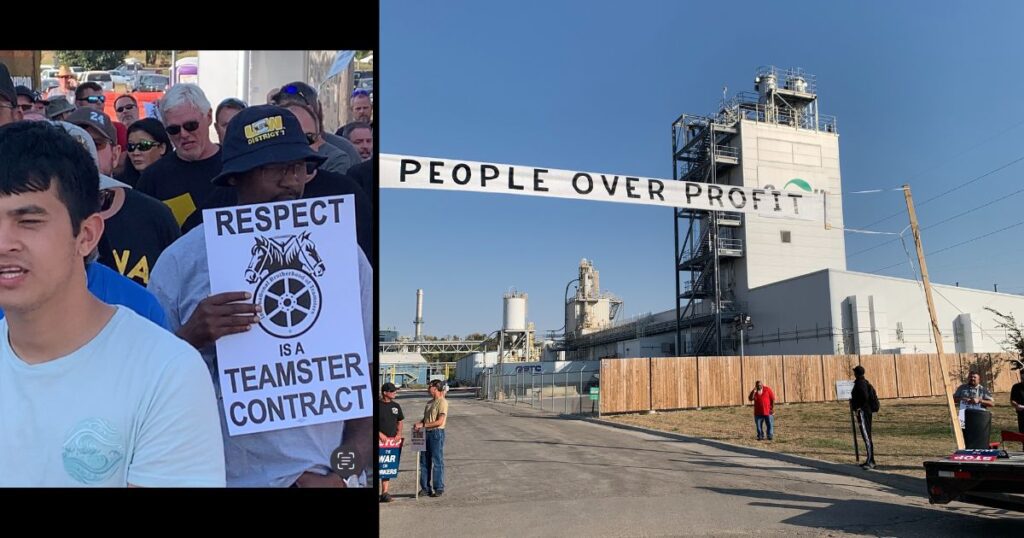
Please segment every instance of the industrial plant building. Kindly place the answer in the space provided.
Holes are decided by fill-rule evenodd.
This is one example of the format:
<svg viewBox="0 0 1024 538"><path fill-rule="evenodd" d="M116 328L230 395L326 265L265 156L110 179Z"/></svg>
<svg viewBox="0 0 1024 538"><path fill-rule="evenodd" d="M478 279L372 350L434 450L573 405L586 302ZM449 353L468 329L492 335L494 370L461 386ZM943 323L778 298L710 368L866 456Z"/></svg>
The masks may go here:
<svg viewBox="0 0 1024 538"><path fill-rule="evenodd" d="M673 124L674 179L749 187L823 193L826 222L787 220L748 214L678 210L676 221L676 308L624 321L616 319L617 299L599 289L596 269L585 260L581 263L577 294L566 301L566 340L554 344L566 351L567 358L580 360L619 357L702 355L731 355L746 354L826 354L931 353L936 351L922 285L916 280L847 271L837 119L819 113L815 77L801 71L761 67L755 77L755 93L742 93L726 101L715 116L681 115ZM1003 313L1024 313L1024 296L933 284L935 307L945 352L1000 352L1006 336L988 307Z"/></svg>

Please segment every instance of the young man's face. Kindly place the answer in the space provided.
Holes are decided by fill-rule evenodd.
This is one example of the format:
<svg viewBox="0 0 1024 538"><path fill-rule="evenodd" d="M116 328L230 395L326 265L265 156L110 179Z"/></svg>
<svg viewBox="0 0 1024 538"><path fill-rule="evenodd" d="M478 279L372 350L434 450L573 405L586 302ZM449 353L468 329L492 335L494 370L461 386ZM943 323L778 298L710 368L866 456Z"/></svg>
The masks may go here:
<svg viewBox="0 0 1024 538"><path fill-rule="evenodd" d="M82 98L76 101L78 107L83 107L90 108L102 112L104 108L104 102L101 102L99 98L103 97L103 91L97 90L91 88L87 88L81 92ZM90 102L89 97L95 98Z"/></svg>
<svg viewBox="0 0 1024 538"><path fill-rule="evenodd" d="M0 197L0 307L7 311L28 312L37 309L64 293L75 271L82 266L84 257L89 254L98 242L103 230L103 220L96 214L83 221L77 238L73 233L68 210L58 196L56 181L52 181L48 191L27 193Z"/></svg>

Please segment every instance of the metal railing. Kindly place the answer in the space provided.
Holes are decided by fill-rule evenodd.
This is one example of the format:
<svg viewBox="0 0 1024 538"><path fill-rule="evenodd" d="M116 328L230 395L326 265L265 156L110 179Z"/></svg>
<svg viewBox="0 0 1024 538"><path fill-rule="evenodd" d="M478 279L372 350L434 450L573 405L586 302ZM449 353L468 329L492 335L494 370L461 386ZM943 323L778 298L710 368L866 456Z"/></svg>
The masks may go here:
<svg viewBox="0 0 1024 538"><path fill-rule="evenodd" d="M581 370L573 372L569 371L550 373L521 372L501 375L487 372L480 375L480 398L509 405L513 407L523 406L547 412L569 415L599 416L599 401L591 399L590 388L599 386L598 370Z"/></svg>

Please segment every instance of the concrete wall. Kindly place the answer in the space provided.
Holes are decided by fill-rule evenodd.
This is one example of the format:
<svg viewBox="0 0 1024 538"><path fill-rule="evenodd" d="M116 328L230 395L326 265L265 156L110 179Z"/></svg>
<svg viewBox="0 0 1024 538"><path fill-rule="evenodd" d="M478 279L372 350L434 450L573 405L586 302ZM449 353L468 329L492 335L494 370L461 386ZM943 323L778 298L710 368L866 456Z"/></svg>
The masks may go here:
<svg viewBox="0 0 1024 538"><path fill-rule="evenodd" d="M738 236L744 240L745 256L735 264L737 285L753 288L826 268L845 270L846 266L841 197L842 190L839 163L838 134L805 130L744 120L740 122L741 170L734 170L729 182L753 188L771 185L776 188L801 191L794 186L785 187L791 179L800 178L808 182L814 191L824 191L828 202L827 219L833 228L827 230L822 222L788 220L747 214ZM782 231L789 231L790 243L782 243Z"/></svg>
<svg viewBox="0 0 1024 538"><path fill-rule="evenodd" d="M878 338L885 346L881 350L899 353L932 353L936 350L923 289L918 281L844 271L829 271L832 318L839 319L843 316L842 310L850 297L856 297L861 305L863 318L863 300L868 296L874 297L875 325L871 330L879 332ZM995 316L984 308L989 306L1005 314L1024 315L1024 296L1015 295L943 285L933 285L933 297L945 352L977 353L1002 351L1001 343L1007 337L1002 329L997 329ZM871 353L870 348L855 350L836 350L842 353Z"/></svg>
<svg viewBox="0 0 1024 538"><path fill-rule="evenodd" d="M832 314L829 302L829 271L819 271L746 291L740 298L747 303L747 311L755 328L746 331L744 353L749 355L800 354L832 354L834 347L829 327L832 323Z"/></svg>

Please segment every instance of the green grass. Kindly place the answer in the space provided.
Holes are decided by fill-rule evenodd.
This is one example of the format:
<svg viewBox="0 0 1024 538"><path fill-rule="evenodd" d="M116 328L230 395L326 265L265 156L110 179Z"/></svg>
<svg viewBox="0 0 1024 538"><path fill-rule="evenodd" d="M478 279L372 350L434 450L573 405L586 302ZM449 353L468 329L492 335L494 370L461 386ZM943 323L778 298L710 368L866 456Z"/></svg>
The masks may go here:
<svg viewBox="0 0 1024 538"><path fill-rule="evenodd" d="M776 405L775 438L772 442L757 441L751 406L663 412L651 415L630 414L606 417L616 421L741 445L752 446L841 463L855 463L849 408L845 401ZM922 461L947 456L956 449L944 397L931 397L897 400L883 400L880 414L874 416L873 433L879 470L924 477ZM1001 430L1016 431L1016 416L1008 404L1008 393L995 394L997 406L993 408L992 441L998 441ZM1013 444L1010 450L1020 450L1020 444Z"/></svg>

